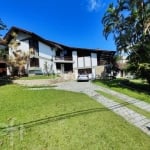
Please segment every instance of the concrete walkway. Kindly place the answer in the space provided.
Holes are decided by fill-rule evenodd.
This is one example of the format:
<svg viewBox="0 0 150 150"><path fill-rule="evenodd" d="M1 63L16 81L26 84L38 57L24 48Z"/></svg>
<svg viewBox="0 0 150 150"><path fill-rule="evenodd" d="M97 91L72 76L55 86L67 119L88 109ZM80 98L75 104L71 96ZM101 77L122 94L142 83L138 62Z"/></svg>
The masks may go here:
<svg viewBox="0 0 150 150"><path fill-rule="evenodd" d="M66 91L80 92L84 93L91 97L97 101L102 104L106 107L111 110L115 113L121 116L130 123L134 125L140 129L147 134L150 135L150 119L146 118L145 116L138 113L128 108L124 105L107 98L99 94L96 90L105 92L117 97L124 101L129 103L149 112L150 112L150 104L145 102L139 101L141 100L134 99L121 93L115 92L106 88L104 88L100 86L95 85L90 82L73 82L73 81L71 82L57 83L55 89L68 90Z"/></svg>
<svg viewBox="0 0 150 150"><path fill-rule="evenodd" d="M141 101L139 100L128 96L124 94L113 91L107 88L101 87L98 89L103 92L109 93L109 94L118 98L124 101L129 103L130 104L137 106L135 107L139 107L139 108L147 111L150 112L150 103L145 103L147 102Z"/></svg>

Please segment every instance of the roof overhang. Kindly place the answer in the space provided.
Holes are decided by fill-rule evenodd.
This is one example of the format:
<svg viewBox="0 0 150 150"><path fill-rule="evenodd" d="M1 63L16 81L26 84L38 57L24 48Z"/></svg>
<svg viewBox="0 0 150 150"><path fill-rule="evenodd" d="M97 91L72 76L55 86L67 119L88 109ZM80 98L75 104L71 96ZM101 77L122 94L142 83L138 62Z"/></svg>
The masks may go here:
<svg viewBox="0 0 150 150"><path fill-rule="evenodd" d="M16 33L20 32L30 35L30 36L35 38L36 39L57 50L63 50L78 51L88 51L99 54L102 60L105 59L103 60L109 59L114 56L115 52L115 51L106 50L96 49L92 49L82 48L72 47L66 46L62 44L47 40L36 34L32 32L16 27L12 27L7 33L4 37L4 39L2 43L5 44L3 43L7 44L13 37L12 36L12 32L16 32Z"/></svg>

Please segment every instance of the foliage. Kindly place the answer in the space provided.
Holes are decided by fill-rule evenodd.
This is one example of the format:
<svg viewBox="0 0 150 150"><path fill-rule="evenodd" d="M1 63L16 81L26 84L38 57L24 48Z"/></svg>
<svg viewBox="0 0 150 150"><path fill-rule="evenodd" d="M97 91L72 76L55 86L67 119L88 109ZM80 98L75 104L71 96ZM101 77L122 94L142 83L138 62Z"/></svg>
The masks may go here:
<svg viewBox="0 0 150 150"><path fill-rule="evenodd" d="M2 59L3 60L7 60L8 56L8 52L6 48L0 48L0 61Z"/></svg>
<svg viewBox="0 0 150 150"><path fill-rule="evenodd" d="M129 53L129 64L131 64L130 70L131 70L136 73L137 73L137 75L148 80L149 84L150 73L149 69L147 67L149 66L150 62L149 63L150 57L150 48L149 44L150 38L150 5L149 0L131 0L133 1L125 0L118 0L118 2L116 6L115 7L113 3L109 5L109 7L103 17L102 22L104 26L104 28L103 32L106 38L112 33L114 36L115 41L117 48L118 51L124 51Z"/></svg>
<svg viewBox="0 0 150 150"><path fill-rule="evenodd" d="M9 46L9 48L11 51L11 56L10 54L8 63L11 68L10 71L12 75L24 75L26 74L25 69L25 65L29 66L28 65L29 59L29 54L19 49L20 42L17 39L17 34L14 32L11 34L13 38L11 40L8 46Z"/></svg>
<svg viewBox="0 0 150 150"><path fill-rule="evenodd" d="M124 149L130 149L147 150L150 146L149 137L141 131L135 127L129 124L123 119L97 102L85 95L81 93L68 92L64 91L49 89L51 90L42 90L38 91L32 90L18 86L14 85L8 85L6 86L0 87L0 93L1 97L0 102L0 116L1 122L0 127L0 149L13 149L17 150L22 149L60 149L67 150L69 149L74 150L93 149L106 150L113 149L117 150ZM19 129L15 131L11 131L7 129L12 129L12 122L15 125L20 124Z"/></svg>
<svg viewBox="0 0 150 150"><path fill-rule="evenodd" d="M128 58L129 60L129 64L127 69L129 69L127 70L133 73L138 77L145 79L147 79L147 80L150 85L150 44L148 43L140 45L134 46L133 52L132 50Z"/></svg>
<svg viewBox="0 0 150 150"><path fill-rule="evenodd" d="M0 30L6 30L7 28L7 27L0 18ZM1 33L0 35L1 37Z"/></svg>
<svg viewBox="0 0 150 150"><path fill-rule="evenodd" d="M47 60L46 62L45 60L44 67L45 74L49 76L49 75L54 73L53 70L53 65L52 64L48 64ZM51 61L52 61L52 60L51 59Z"/></svg>
<svg viewBox="0 0 150 150"><path fill-rule="evenodd" d="M0 48L0 59L6 59L7 53L5 48L1 47ZM0 30L6 30L7 28L7 27L0 18ZM2 42L4 42L0 37L0 42L4 43ZM2 36L1 33L0 36Z"/></svg>
<svg viewBox="0 0 150 150"><path fill-rule="evenodd" d="M8 84L11 84L12 82L12 81L9 77L3 76L5 77L1 77L0 80L0 86Z"/></svg>

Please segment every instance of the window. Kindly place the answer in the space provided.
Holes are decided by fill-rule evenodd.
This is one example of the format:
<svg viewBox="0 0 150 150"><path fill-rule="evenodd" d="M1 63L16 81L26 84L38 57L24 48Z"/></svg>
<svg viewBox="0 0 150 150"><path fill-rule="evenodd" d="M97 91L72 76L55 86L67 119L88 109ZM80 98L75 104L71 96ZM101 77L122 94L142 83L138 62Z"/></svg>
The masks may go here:
<svg viewBox="0 0 150 150"><path fill-rule="evenodd" d="M39 55L39 45L37 40L33 39L29 39L29 48L32 49L33 49L32 54L35 55Z"/></svg>
<svg viewBox="0 0 150 150"><path fill-rule="evenodd" d="M37 58L30 58L30 67L39 67L39 59Z"/></svg>

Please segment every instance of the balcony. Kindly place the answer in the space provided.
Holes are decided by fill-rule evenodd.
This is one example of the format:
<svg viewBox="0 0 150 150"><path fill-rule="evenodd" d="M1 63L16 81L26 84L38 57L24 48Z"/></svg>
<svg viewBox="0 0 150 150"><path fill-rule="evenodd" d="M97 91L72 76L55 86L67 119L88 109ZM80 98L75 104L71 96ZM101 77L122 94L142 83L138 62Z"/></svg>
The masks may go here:
<svg viewBox="0 0 150 150"><path fill-rule="evenodd" d="M71 56L62 56L64 57L60 56L56 56L54 60L54 62L59 63L73 63L74 62Z"/></svg>

